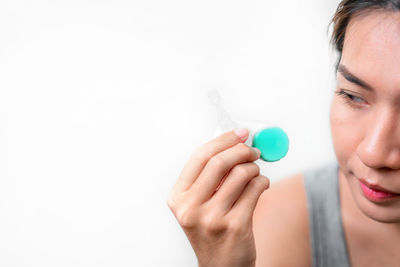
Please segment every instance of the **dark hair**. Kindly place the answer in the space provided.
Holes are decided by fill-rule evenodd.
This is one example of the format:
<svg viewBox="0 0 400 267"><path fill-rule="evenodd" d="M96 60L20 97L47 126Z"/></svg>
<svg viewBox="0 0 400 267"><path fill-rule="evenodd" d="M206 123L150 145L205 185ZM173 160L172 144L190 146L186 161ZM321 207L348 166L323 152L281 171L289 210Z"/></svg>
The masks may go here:
<svg viewBox="0 0 400 267"><path fill-rule="evenodd" d="M347 27L351 19L352 18L357 16L364 15L373 11L400 11L400 0L342 0L339 4L335 13L329 25L330 26L333 22L333 30L330 42L334 47L339 54L336 65L336 72L342 56L342 51Z"/></svg>

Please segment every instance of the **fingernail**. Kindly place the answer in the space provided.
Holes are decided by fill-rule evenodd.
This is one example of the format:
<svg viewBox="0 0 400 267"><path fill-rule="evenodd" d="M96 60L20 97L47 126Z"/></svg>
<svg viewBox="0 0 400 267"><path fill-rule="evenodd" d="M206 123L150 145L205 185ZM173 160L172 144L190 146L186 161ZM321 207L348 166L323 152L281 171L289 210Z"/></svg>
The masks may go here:
<svg viewBox="0 0 400 267"><path fill-rule="evenodd" d="M248 130L245 128L239 128L235 130L234 131L234 132L242 141L246 140L246 139L248 135Z"/></svg>

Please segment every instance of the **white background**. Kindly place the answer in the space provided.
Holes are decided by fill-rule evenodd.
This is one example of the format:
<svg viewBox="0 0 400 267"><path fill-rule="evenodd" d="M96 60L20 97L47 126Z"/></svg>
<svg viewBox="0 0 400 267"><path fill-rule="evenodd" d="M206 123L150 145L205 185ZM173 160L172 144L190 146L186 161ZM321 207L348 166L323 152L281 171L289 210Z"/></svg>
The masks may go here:
<svg viewBox="0 0 400 267"><path fill-rule="evenodd" d="M334 55L329 47L328 24L339 1L304 0L266 1L219 1L157 0L135 1L107 0L32 1L2 0L0 4L0 266L196 266L195 254L166 203L167 196L188 157L194 149L212 138L217 125L214 107L208 101L206 93L209 89L218 88L223 99L222 104L235 120L278 121L287 128L291 144L289 154L279 162L261 166L264 173L274 182L286 176L334 159L328 120L330 102L334 88Z"/></svg>

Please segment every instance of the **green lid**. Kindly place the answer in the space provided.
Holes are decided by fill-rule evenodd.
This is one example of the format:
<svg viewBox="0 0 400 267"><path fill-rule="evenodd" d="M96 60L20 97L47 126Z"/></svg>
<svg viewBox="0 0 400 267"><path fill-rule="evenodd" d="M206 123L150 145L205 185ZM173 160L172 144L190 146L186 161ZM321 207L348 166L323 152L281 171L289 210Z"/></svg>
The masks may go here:
<svg viewBox="0 0 400 267"><path fill-rule="evenodd" d="M260 130L255 133L253 139L252 146L258 148L261 152L260 160L261 158L265 161L272 162L277 161L284 157L287 154L289 146L289 140L287 135L281 128L277 127L272 127L268 128L264 128Z"/></svg>

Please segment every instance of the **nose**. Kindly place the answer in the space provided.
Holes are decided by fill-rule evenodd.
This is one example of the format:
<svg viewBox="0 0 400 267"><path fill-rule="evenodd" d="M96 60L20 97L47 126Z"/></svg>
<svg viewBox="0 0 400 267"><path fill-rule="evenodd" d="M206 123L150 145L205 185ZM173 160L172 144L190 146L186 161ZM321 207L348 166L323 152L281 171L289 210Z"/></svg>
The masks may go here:
<svg viewBox="0 0 400 267"><path fill-rule="evenodd" d="M368 125L365 126L366 131L362 140L359 144L356 152L361 161L368 167L378 169L400 169L400 128L399 124L400 120L400 113L387 110L385 111L375 112L368 121Z"/></svg>

